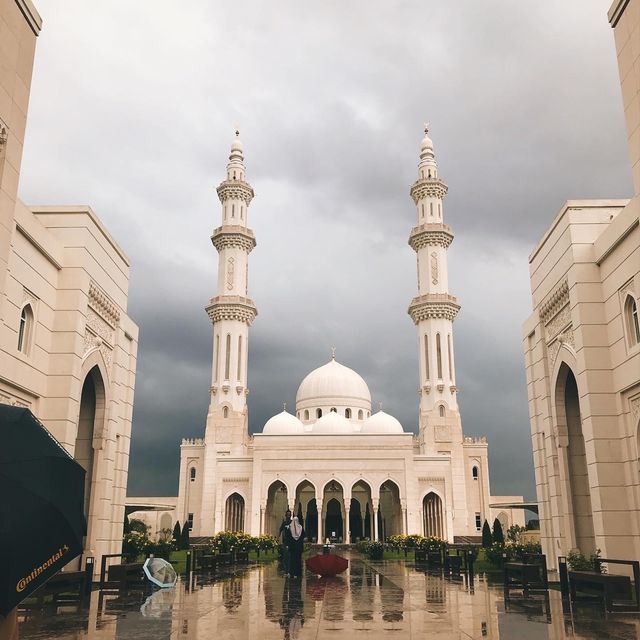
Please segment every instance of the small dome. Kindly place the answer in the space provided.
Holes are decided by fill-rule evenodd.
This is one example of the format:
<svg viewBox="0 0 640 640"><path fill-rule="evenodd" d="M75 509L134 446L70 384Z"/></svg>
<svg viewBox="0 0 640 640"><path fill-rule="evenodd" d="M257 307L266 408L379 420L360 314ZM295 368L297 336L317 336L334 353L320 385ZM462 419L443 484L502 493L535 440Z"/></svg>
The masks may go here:
<svg viewBox="0 0 640 640"><path fill-rule="evenodd" d="M296 397L296 410L315 407L322 407L330 404L334 404L342 406L362 408L370 411L371 399L369 388L361 376L351 369L333 359L326 364L310 372L303 380L298 389Z"/></svg>
<svg viewBox="0 0 640 640"><path fill-rule="evenodd" d="M342 434L346 435L354 433L354 429L352 424L349 420L335 412L331 411L315 422L312 428L312 434Z"/></svg>
<svg viewBox="0 0 640 640"><path fill-rule="evenodd" d="M362 427L361 433L366 434L400 434L404 433L401 423L394 417L380 410L365 421Z"/></svg>
<svg viewBox="0 0 640 640"><path fill-rule="evenodd" d="M284 410L280 413L270 418L263 427L262 433L265 435L292 435L304 433L304 428L302 422L293 415Z"/></svg>
<svg viewBox="0 0 640 640"><path fill-rule="evenodd" d="M433 150L433 143L430 137L425 132L425 135L422 141L421 145L421 149L422 151L429 150Z"/></svg>

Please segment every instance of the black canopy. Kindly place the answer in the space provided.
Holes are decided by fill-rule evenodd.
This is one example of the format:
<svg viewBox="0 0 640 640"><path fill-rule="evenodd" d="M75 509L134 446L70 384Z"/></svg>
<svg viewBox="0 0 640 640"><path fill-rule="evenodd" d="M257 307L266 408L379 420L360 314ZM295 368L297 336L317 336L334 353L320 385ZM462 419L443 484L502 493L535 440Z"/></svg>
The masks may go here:
<svg viewBox="0 0 640 640"><path fill-rule="evenodd" d="M28 409L0 404L0 614L5 615L39 587L82 551L86 525L83 512L85 471Z"/></svg>

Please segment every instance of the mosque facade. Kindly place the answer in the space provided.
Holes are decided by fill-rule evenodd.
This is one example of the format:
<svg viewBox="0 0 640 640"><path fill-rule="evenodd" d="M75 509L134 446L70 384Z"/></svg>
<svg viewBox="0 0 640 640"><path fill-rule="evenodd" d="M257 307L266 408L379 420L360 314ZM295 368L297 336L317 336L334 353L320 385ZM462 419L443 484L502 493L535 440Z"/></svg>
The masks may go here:
<svg viewBox="0 0 640 640"><path fill-rule="evenodd" d="M232 145L224 181L217 187L223 218L210 239L219 255L218 292L205 307L214 327L210 400L204 438L184 438L181 447L179 494L170 520L190 523L192 536L209 536L223 530L245 531L253 535L276 534L286 508L303 517L308 538L352 543L360 538L385 539L390 535L413 533L439 536L452 541L479 537L484 520L500 519L504 527L525 522L521 509L491 509L490 503L523 501L517 496L490 497L487 438L464 436L458 405L452 327L460 306L448 288L447 251L454 237L451 228L444 223L443 203L448 187L439 175L432 142L425 127L416 179L409 192L416 208L416 223L408 242L417 255L417 294L407 310L417 330L419 354L419 432L406 431L397 419L381 410L373 412L369 387L360 375L334 358L309 373L299 385L294 413L285 410L268 420L260 433L249 435L247 388L249 332L258 310L248 295L248 261L257 240L247 223L254 192L246 177L243 149L237 136Z"/></svg>

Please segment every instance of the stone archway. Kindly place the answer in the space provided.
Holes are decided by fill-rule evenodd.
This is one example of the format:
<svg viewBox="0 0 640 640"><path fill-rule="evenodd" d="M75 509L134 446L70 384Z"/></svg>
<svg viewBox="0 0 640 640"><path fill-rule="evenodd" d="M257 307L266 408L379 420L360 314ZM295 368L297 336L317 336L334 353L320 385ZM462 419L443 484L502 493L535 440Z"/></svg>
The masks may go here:
<svg viewBox="0 0 640 640"><path fill-rule="evenodd" d="M351 490L352 495L349 514L349 521L350 541L353 543L361 539L367 538L371 539L372 525L371 512L372 514L372 492L371 487L365 480L358 480L353 486Z"/></svg>
<svg viewBox="0 0 640 640"><path fill-rule="evenodd" d="M403 534L402 509L400 499L400 493L398 485L393 481L389 479L384 482L380 487L379 496L378 523L378 540L385 541L389 536Z"/></svg>
<svg viewBox="0 0 640 640"><path fill-rule="evenodd" d="M423 500L424 536L435 536L445 539L444 530L444 516L442 506L442 501L439 495L431 491L425 495Z"/></svg>
<svg viewBox="0 0 640 640"><path fill-rule="evenodd" d="M238 493L234 491L227 499L225 503L225 531L240 532L244 531L244 522L245 502L243 497Z"/></svg>
<svg viewBox="0 0 640 640"><path fill-rule="evenodd" d="M302 522L305 532L305 537L311 541L317 538L318 519L317 516L317 507L314 484L307 480L303 480L296 488L295 515L302 516Z"/></svg>
<svg viewBox="0 0 640 640"><path fill-rule="evenodd" d="M569 516L572 522L576 548L587 555L595 550L595 540L592 505L586 454L577 384L574 372L563 362L559 369L556 385L555 400L559 434L566 433L566 460Z"/></svg>
<svg viewBox="0 0 640 640"><path fill-rule="evenodd" d="M325 485L323 492L323 521L322 534L324 539L328 538L333 542L343 542L346 537L345 531L344 490L341 484L337 480L332 480Z"/></svg>
<svg viewBox="0 0 640 640"><path fill-rule="evenodd" d="M278 537L280 525L289 506L288 501L288 493L286 485L281 480L275 480L269 487L267 493L267 500L265 514L264 533Z"/></svg>
<svg viewBox="0 0 640 640"><path fill-rule="evenodd" d="M96 484L98 461L97 450L101 449L101 440L104 434L106 396L104 380L98 365L89 369L82 386L74 452L74 458L85 470L85 480L83 509L87 523L87 532L85 540L85 550L98 536L99 505L96 496Z"/></svg>

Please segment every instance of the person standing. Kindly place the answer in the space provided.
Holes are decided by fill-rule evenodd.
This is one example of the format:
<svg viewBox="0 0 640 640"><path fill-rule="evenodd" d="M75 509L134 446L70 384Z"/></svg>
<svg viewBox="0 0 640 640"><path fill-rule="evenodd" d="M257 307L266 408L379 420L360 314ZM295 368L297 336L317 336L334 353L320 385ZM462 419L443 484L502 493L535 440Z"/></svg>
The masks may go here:
<svg viewBox="0 0 640 640"><path fill-rule="evenodd" d="M293 577L297 578L302 576L302 556L304 544L304 528L295 515L285 533L288 540L289 562L289 574Z"/></svg>
<svg viewBox="0 0 640 640"><path fill-rule="evenodd" d="M292 514L291 510L287 509L279 529L278 537L281 541L282 547L281 565L284 573L288 575L289 573L289 565L288 538L288 531L291 521Z"/></svg>

